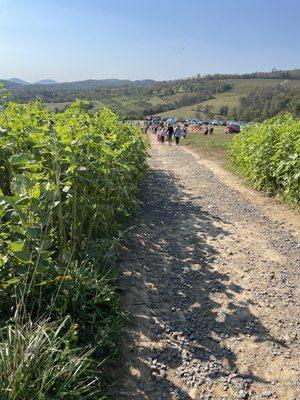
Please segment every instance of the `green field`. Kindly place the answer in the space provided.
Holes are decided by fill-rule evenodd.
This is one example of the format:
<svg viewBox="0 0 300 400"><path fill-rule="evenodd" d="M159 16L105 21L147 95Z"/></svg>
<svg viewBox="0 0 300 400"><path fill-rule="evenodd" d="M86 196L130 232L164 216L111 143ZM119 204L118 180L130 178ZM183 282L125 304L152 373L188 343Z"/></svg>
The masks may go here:
<svg viewBox="0 0 300 400"><path fill-rule="evenodd" d="M218 94L214 99L168 111L159 114L157 114L163 118L167 117L188 118L195 118L199 117L204 118L209 117L203 112L203 108L207 105L212 107L211 111L216 118L223 119L218 113L219 108L224 105L228 107L230 112L233 108L238 106L240 98L249 94L253 89L260 88L273 87L279 84L289 87L298 88L300 91L300 81L296 80L292 80L268 79L226 79L225 81L233 86L230 91Z"/></svg>
<svg viewBox="0 0 300 400"><path fill-rule="evenodd" d="M210 135L204 136L203 132L195 132L189 131L186 138L182 140L182 144L206 158L208 159L212 159L222 165L224 165L226 161L226 157L228 148L232 140L235 135L231 134L224 134L224 127L214 127L214 134Z"/></svg>

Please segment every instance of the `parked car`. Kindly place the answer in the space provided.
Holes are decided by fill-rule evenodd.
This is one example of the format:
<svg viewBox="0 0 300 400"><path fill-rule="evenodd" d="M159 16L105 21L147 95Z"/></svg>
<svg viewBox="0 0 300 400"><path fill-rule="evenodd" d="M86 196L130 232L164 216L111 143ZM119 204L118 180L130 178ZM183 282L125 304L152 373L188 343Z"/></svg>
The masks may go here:
<svg viewBox="0 0 300 400"><path fill-rule="evenodd" d="M218 126L219 126L219 121L217 120L213 120L211 123L211 125Z"/></svg>
<svg viewBox="0 0 300 400"><path fill-rule="evenodd" d="M232 123L228 125L225 129L225 133L239 133L240 131L240 125L239 125L235 123Z"/></svg>

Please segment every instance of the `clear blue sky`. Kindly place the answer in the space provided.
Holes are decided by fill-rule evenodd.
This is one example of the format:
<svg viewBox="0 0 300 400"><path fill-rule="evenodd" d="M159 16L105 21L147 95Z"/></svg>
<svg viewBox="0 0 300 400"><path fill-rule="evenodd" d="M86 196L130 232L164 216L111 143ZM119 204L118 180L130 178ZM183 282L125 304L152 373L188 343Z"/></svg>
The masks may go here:
<svg viewBox="0 0 300 400"><path fill-rule="evenodd" d="M0 78L19 77L29 81L48 78L64 81L80 80L89 78L170 79L194 75L198 73L263 71L275 68L287 69L300 67L300 0L118 0L0 0Z"/></svg>

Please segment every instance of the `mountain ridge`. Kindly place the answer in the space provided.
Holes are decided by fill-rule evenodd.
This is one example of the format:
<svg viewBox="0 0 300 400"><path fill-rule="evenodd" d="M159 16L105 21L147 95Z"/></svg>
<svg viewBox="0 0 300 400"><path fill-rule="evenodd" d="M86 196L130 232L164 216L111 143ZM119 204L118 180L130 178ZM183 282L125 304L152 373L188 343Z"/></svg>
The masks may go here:
<svg viewBox="0 0 300 400"><path fill-rule="evenodd" d="M40 80L32 84L33 85L47 85L58 84L60 83L52 79L43 79L41 80Z"/></svg>
<svg viewBox="0 0 300 400"><path fill-rule="evenodd" d="M10 79L0 79L0 83L1 81L8 89L11 88L21 87L24 85L31 87L38 85L50 85L57 88L59 87L63 88L78 89L89 89L106 86L108 87L115 86L133 85L144 86L149 86L157 81L150 79L139 80L121 79L114 78L102 79L88 79L79 81L63 82L58 82L54 80L50 79L45 79L32 83L30 83L18 78L12 78Z"/></svg>
<svg viewBox="0 0 300 400"><path fill-rule="evenodd" d="M30 83L26 81L18 78L11 78L7 80L10 81L10 82L22 85L26 85Z"/></svg>

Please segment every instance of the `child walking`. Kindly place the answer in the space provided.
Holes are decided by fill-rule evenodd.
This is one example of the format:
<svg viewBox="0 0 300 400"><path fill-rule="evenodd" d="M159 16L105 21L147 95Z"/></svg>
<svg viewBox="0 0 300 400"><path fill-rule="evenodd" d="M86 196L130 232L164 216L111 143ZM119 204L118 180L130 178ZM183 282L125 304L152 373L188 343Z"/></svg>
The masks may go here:
<svg viewBox="0 0 300 400"><path fill-rule="evenodd" d="M164 145L165 141L166 132L165 131L163 127L162 127L160 131L160 136L161 144Z"/></svg>

